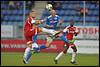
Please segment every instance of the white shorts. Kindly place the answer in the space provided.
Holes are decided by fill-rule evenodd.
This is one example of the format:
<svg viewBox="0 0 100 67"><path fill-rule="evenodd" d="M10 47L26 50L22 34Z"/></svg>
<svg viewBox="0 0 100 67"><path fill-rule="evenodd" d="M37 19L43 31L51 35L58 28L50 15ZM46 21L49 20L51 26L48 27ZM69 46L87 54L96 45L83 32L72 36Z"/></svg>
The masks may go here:
<svg viewBox="0 0 100 67"><path fill-rule="evenodd" d="M35 48L33 47L37 48L40 46L35 42L32 44L32 48Z"/></svg>

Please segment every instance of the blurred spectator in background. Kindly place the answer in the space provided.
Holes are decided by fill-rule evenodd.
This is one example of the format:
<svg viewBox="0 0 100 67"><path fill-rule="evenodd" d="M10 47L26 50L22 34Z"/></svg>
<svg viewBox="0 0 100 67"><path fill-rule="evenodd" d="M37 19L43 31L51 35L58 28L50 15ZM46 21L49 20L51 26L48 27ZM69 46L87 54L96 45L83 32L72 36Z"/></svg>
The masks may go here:
<svg viewBox="0 0 100 67"><path fill-rule="evenodd" d="M86 16L87 15L89 11L88 8L85 7L85 10L84 7L81 7L80 4L77 4L75 7L77 13L78 11L78 15L83 16L83 15L85 11Z"/></svg>
<svg viewBox="0 0 100 67"><path fill-rule="evenodd" d="M23 1L9 1L9 8L13 10L14 9L18 9L23 8Z"/></svg>
<svg viewBox="0 0 100 67"><path fill-rule="evenodd" d="M26 8L29 9L34 8L34 1L26 1Z"/></svg>
<svg viewBox="0 0 100 67"><path fill-rule="evenodd" d="M90 2L95 5L96 8L98 4L99 6L99 1L92 1Z"/></svg>
<svg viewBox="0 0 100 67"><path fill-rule="evenodd" d="M13 1L9 1L8 6L10 7L8 8L12 10L13 9L15 9L15 2Z"/></svg>
<svg viewBox="0 0 100 67"><path fill-rule="evenodd" d="M23 1L16 1L15 4L17 9L23 8Z"/></svg>
<svg viewBox="0 0 100 67"><path fill-rule="evenodd" d="M96 16L97 22L99 21L99 16Z"/></svg>
<svg viewBox="0 0 100 67"><path fill-rule="evenodd" d="M75 9L78 15L80 15L80 11L81 9L80 4L76 4Z"/></svg>
<svg viewBox="0 0 100 67"><path fill-rule="evenodd" d="M1 16L1 24L4 20L4 17L2 13Z"/></svg>
<svg viewBox="0 0 100 67"><path fill-rule="evenodd" d="M80 13L81 17L82 16L84 15L84 11L86 16L88 13L88 9L87 8L83 9L85 8L81 8Z"/></svg>
<svg viewBox="0 0 100 67"><path fill-rule="evenodd" d="M58 10L62 9L62 3L59 1L55 1L54 9L56 10L57 8Z"/></svg>

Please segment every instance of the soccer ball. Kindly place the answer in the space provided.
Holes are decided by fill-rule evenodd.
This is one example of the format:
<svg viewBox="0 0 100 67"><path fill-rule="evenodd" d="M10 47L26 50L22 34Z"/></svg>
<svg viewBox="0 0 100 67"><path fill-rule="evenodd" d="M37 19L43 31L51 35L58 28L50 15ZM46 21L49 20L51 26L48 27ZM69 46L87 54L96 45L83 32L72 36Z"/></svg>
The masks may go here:
<svg viewBox="0 0 100 67"><path fill-rule="evenodd" d="M46 7L46 9L51 10L52 10L53 7L52 4L47 4Z"/></svg>

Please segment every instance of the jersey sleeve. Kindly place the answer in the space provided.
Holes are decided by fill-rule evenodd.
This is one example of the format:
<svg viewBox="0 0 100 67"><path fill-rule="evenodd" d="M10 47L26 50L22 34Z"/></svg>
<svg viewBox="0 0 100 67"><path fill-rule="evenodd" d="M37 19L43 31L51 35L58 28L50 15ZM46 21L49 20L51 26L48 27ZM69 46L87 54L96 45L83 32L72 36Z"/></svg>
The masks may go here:
<svg viewBox="0 0 100 67"><path fill-rule="evenodd" d="M57 27L60 23L60 21L61 17L57 15L57 22L58 20Z"/></svg>
<svg viewBox="0 0 100 67"><path fill-rule="evenodd" d="M26 21L24 29L24 33L28 35L29 36L34 35L35 32L33 28L32 30L31 20L32 21L30 17L26 20Z"/></svg>
<svg viewBox="0 0 100 67"><path fill-rule="evenodd" d="M74 33L76 37L79 33L79 31L75 26L75 33Z"/></svg>
<svg viewBox="0 0 100 67"><path fill-rule="evenodd" d="M79 31L77 27L75 30L75 31L78 35L79 33Z"/></svg>
<svg viewBox="0 0 100 67"><path fill-rule="evenodd" d="M46 22L47 25L49 25L49 17L47 17Z"/></svg>
<svg viewBox="0 0 100 67"><path fill-rule="evenodd" d="M67 32L68 31L68 27L66 27L63 31L63 32Z"/></svg>
<svg viewBox="0 0 100 67"><path fill-rule="evenodd" d="M61 17L57 15L58 21L60 21Z"/></svg>

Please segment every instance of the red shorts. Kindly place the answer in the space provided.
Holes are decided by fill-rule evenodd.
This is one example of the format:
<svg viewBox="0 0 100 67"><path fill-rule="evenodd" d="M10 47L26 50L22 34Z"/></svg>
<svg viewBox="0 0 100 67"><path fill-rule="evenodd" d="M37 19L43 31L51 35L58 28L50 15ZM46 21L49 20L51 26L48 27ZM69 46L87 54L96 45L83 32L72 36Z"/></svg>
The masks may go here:
<svg viewBox="0 0 100 67"><path fill-rule="evenodd" d="M68 48L71 47L75 46L75 44L72 44L66 43L66 45Z"/></svg>
<svg viewBox="0 0 100 67"><path fill-rule="evenodd" d="M32 41L32 36L25 36L26 41L29 42L27 41Z"/></svg>
<svg viewBox="0 0 100 67"><path fill-rule="evenodd" d="M34 36L36 31L35 28L33 31L29 31L24 33L25 38L27 42L32 41L32 36ZM37 33L39 33L40 32L38 28Z"/></svg>

